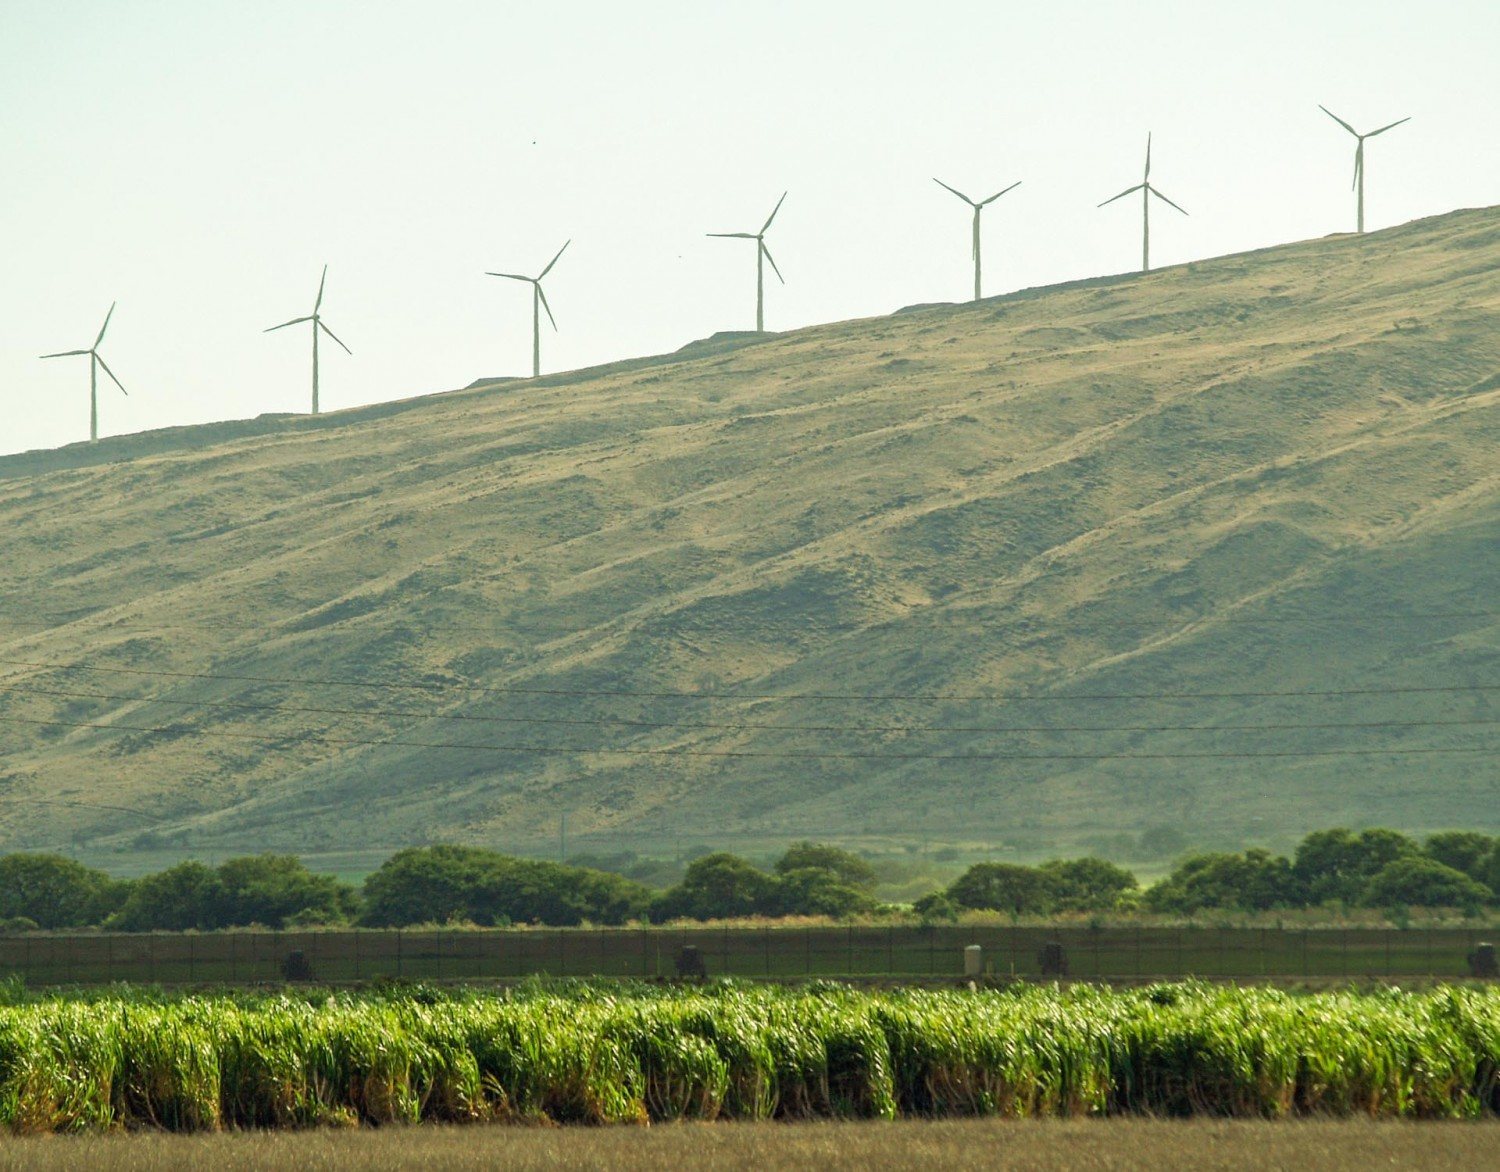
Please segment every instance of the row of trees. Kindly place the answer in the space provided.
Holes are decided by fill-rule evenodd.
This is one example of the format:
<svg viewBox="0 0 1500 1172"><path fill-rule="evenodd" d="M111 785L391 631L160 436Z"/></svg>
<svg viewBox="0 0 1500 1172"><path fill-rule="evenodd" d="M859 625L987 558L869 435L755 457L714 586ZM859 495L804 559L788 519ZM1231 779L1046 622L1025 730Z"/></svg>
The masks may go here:
<svg viewBox="0 0 1500 1172"><path fill-rule="evenodd" d="M1304 837L1291 859L1256 848L1237 853L1198 853L1183 859L1165 879L1142 891L1131 873L1100 859L1059 860L1032 867L995 863L975 864L945 890L916 901L916 910L930 918L948 918L965 909L999 910L1017 915L1045 915L1064 911L1140 909L1153 912L1187 914L1207 909L1264 910L1332 905L1386 908L1409 907L1456 908L1471 912L1500 902L1500 840L1471 831L1434 834L1421 843L1396 831L1331 829Z"/></svg>
<svg viewBox="0 0 1500 1172"><path fill-rule="evenodd" d="M135 880L119 880L60 855L16 854L0 857L0 926L60 929L96 926L121 931L212 929L254 925L270 927L353 924L375 927L457 922L489 926L530 923L564 926L748 915L848 915L874 907L875 872L861 858L839 849L803 843L790 848L769 874L730 854L710 854L690 864L682 883L663 892L610 872L507 856L479 848L451 845L403 849L366 878L361 891L332 877L312 873L294 856L262 855L231 859L216 867L189 861Z"/></svg>
<svg viewBox="0 0 1500 1172"><path fill-rule="evenodd" d="M361 891L330 876L313 874L295 857L270 854L231 859L216 867L189 861L136 880L120 880L57 854L0 855L0 926L59 929L93 926L125 931L354 924L376 927L458 922L489 926L534 922L558 926L740 917L851 916L875 910L876 873L865 859L837 847L803 842L789 847L768 872L731 853L713 853L692 861L678 884L661 892L617 873L501 855L481 848L450 845L402 849L366 878ZM949 918L968 908L1031 916L1080 911L1140 910L1181 914L1216 908L1258 910L1324 905L1477 909L1500 902L1500 841L1480 833L1440 833L1420 842L1394 831L1333 829L1308 835L1289 859L1260 849L1191 855L1155 886L1142 890L1132 873L1097 857L1051 861L1035 867L1001 863L975 864L946 888L916 901L915 910L929 919Z"/></svg>

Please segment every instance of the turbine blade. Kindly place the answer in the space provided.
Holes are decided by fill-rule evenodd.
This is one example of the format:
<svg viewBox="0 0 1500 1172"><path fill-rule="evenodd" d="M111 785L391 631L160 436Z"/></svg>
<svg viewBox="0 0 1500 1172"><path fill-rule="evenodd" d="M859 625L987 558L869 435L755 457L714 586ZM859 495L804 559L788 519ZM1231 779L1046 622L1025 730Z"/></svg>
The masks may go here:
<svg viewBox="0 0 1500 1172"><path fill-rule="evenodd" d="M110 378L121 391L124 394L128 397L128 393L118 379L113 373L105 362L102 357L95 354L95 357L99 364Z"/></svg>
<svg viewBox="0 0 1500 1172"><path fill-rule="evenodd" d="M1354 190L1358 185L1362 173L1363 161L1364 141L1361 139L1356 151L1351 189Z"/></svg>
<svg viewBox="0 0 1500 1172"><path fill-rule="evenodd" d="M42 355L40 358L46 359L70 356L79 356L91 354L91 350L84 349L65 352L60 352Z"/></svg>
<svg viewBox="0 0 1500 1172"><path fill-rule="evenodd" d="M1148 132L1148 140L1146 150L1145 163L1143 181L1148 181L1151 169L1151 156L1152 136L1151 132Z"/></svg>
<svg viewBox="0 0 1500 1172"><path fill-rule="evenodd" d="M94 346L95 350L100 345L104 336L117 303L112 303L95 341Z"/></svg>
<svg viewBox="0 0 1500 1172"><path fill-rule="evenodd" d="M569 239L558 251L558 252L541 272L536 279L539 281L547 275L551 270L571 242Z"/></svg>
<svg viewBox="0 0 1500 1172"><path fill-rule="evenodd" d="M988 198L980 202L979 206L986 206L1020 185L1022 181L1017 181Z"/></svg>
<svg viewBox="0 0 1500 1172"><path fill-rule="evenodd" d="M352 356L352 351L333 332L326 324L322 322L321 318L316 318L316 328L320 328L349 354Z"/></svg>
<svg viewBox="0 0 1500 1172"><path fill-rule="evenodd" d="M488 275L526 282L531 282L535 279L528 276L515 274L495 272L488 272L484 275Z"/></svg>
<svg viewBox="0 0 1500 1172"><path fill-rule="evenodd" d="M734 233L708 233L707 236L718 238L731 238L760 239L757 234L742 232Z"/></svg>
<svg viewBox="0 0 1500 1172"><path fill-rule="evenodd" d="M324 290L326 283L326 277L328 266L324 264L316 301L313 313L316 315L321 306L324 294Z"/></svg>
<svg viewBox="0 0 1500 1172"><path fill-rule="evenodd" d="M784 192L770 215L765 222L761 230L762 235L768 230L787 196L788 192Z"/></svg>
<svg viewBox="0 0 1500 1172"><path fill-rule="evenodd" d="M548 317L555 331L558 329L556 321L551 310L544 291L538 281L537 288L540 302Z"/></svg>
<svg viewBox="0 0 1500 1172"><path fill-rule="evenodd" d="M1375 136L1411 120L1409 116L1370 132L1364 136L1366 138Z"/></svg>
<svg viewBox="0 0 1500 1172"><path fill-rule="evenodd" d="M940 180L934 177L933 181L953 194L971 206L976 206L973 200L961 192Z"/></svg>
<svg viewBox="0 0 1500 1172"><path fill-rule="evenodd" d="M759 246L766 258L770 263L780 282L785 285L785 281L772 255L762 239Z"/></svg>
<svg viewBox="0 0 1500 1172"><path fill-rule="evenodd" d="M266 329L262 332L270 332L307 321L313 320L313 315L305 315Z"/></svg>
<svg viewBox="0 0 1500 1172"><path fill-rule="evenodd" d="M1358 138L1359 136L1352 126L1320 104L1319 108L1351 134Z"/></svg>
<svg viewBox="0 0 1500 1172"><path fill-rule="evenodd" d="M1155 188L1148 185L1147 190L1153 195L1162 200L1183 214L1188 215L1186 211Z"/></svg>
<svg viewBox="0 0 1500 1172"><path fill-rule="evenodd" d="M1113 197L1104 201L1097 206L1102 207L1133 193L1147 186L1145 182L1131 187Z"/></svg>

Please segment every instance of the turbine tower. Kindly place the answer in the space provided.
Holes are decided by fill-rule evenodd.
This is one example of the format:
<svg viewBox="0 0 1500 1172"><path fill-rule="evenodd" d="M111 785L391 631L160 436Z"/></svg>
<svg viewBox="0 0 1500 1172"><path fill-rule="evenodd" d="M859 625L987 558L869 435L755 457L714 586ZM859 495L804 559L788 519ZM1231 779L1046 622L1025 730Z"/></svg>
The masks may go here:
<svg viewBox="0 0 1500 1172"><path fill-rule="evenodd" d="M735 233L708 233L709 237L724 238L749 239L757 242L756 289L756 332L764 332L764 262L769 261L779 280L784 284L784 279L766 245L764 238L787 195L785 191L758 233L739 232Z"/></svg>
<svg viewBox="0 0 1500 1172"><path fill-rule="evenodd" d="M97 441L98 436L97 373L101 367L124 395L128 393L98 352L113 313L116 303L112 303L94 343L91 348L43 355L44 359L86 355L90 357L90 442Z"/></svg>
<svg viewBox="0 0 1500 1172"><path fill-rule="evenodd" d="M974 301L981 300L981 212L984 207L1020 185L1020 180L982 201L977 202L958 190L938 179L934 178L934 182L955 195L973 208L972 225L972 252L974 268Z"/></svg>
<svg viewBox="0 0 1500 1172"><path fill-rule="evenodd" d="M1352 187L1357 190L1357 232L1361 234L1365 232L1364 165L1365 143L1367 139L1383 133L1410 120L1409 116L1367 133L1361 135L1348 123L1334 114L1321 104L1320 109L1352 135L1357 140Z"/></svg>
<svg viewBox="0 0 1500 1172"><path fill-rule="evenodd" d="M311 413L315 415L319 413L319 331L322 330L348 353L352 355L352 351L341 341L321 319L320 310L326 282L327 266L325 264L313 312L309 315L302 316L269 328L262 332L270 332L305 322L312 322L312 380Z"/></svg>
<svg viewBox="0 0 1500 1172"><path fill-rule="evenodd" d="M488 275L521 281L531 284L533 288L533 377L540 377L540 314L544 308L555 332L557 325L542 288L541 281L551 270L571 242L569 239L558 251L552 259L536 277L505 273L487 272Z"/></svg>
<svg viewBox="0 0 1500 1172"><path fill-rule="evenodd" d="M1150 222L1149 215L1150 197L1154 195L1184 215L1188 213L1151 185L1149 179L1151 168L1151 135L1148 134L1143 180L1141 184L1131 187L1097 206L1102 207L1137 191L1141 191L1143 196L1143 238L1142 271L1149 272Z"/></svg>

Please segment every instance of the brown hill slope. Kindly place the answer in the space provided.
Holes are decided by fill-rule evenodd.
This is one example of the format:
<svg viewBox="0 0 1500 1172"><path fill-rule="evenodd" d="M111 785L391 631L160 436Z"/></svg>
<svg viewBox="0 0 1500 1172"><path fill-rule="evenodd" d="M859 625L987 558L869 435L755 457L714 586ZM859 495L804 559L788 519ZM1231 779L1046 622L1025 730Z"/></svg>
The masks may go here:
<svg viewBox="0 0 1500 1172"><path fill-rule="evenodd" d="M527 849L566 812L574 831L604 840L959 836L1066 848L1093 834L1187 822L1211 837L1274 837L1333 822L1499 826L1500 791L1500 210L1487 209L1160 271L802 330L759 342L326 416L268 419L0 460L0 850L72 841L91 853L166 842L188 848L330 850L453 838Z"/></svg>

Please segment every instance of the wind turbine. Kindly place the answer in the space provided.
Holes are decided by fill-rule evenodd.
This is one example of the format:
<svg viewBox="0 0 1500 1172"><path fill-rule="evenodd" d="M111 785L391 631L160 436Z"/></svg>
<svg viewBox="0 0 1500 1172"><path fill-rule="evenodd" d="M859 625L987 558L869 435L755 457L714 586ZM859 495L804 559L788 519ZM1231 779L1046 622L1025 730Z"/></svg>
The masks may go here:
<svg viewBox="0 0 1500 1172"><path fill-rule="evenodd" d="M107 365L98 351L117 303L112 303L94 343L90 348L40 356L45 359L86 355L90 357L90 441L98 441L97 373L101 367L123 394L129 394Z"/></svg>
<svg viewBox="0 0 1500 1172"><path fill-rule="evenodd" d="M1319 108L1357 139L1352 187L1357 189L1357 232L1362 234L1365 230L1364 199L1364 156L1366 139L1379 135L1410 120L1409 116L1365 134L1358 133L1352 126L1320 104Z"/></svg>
<svg viewBox="0 0 1500 1172"><path fill-rule="evenodd" d="M1143 195L1143 237L1142 272L1149 272L1150 223L1149 218L1150 198L1153 194L1184 215L1188 213L1151 185L1149 179L1151 168L1151 135L1148 134L1143 180L1141 184L1131 187L1097 206L1102 207L1137 191L1141 191Z"/></svg>
<svg viewBox="0 0 1500 1172"><path fill-rule="evenodd" d="M533 288L533 377L540 377L540 313L544 308L555 332L557 325L542 288L541 281L551 270L571 242L569 239L558 251L551 260L535 278L522 275L506 273L487 272L488 275L530 283Z"/></svg>
<svg viewBox="0 0 1500 1172"><path fill-rule="evenodd" d="M352 351L341 341L321 319L320 309L326 283L327 266L325 263L313 312L309 315L302 316L269 328L262 332L270 332L305 322L312 322L312 384L311 413L315 415L319 413L319 330L323 331L347 352L352 355Z"/></svg>
<svg viewBox="0 0 1500 1172"><path fill-rule="evenodd" d="M785 191L758 233L739 232L735 233L709 233L708 236L719 238L751 239L757 242L757 255L756 332L764 332L764 262L769 261L779 280L784 284L784 279L766 245L764 238L787 195Z"/></svg>
<svg viewBox="0 0 1500 1172"><path fill-rule="evenodd" d="M974 301L981 299L981 213L984 207L1020 185L1020 180L982 201L976 202L963 193L934 177L934 182L970 205L973 210L972 225L972 251L974 267Z"/></svg>

